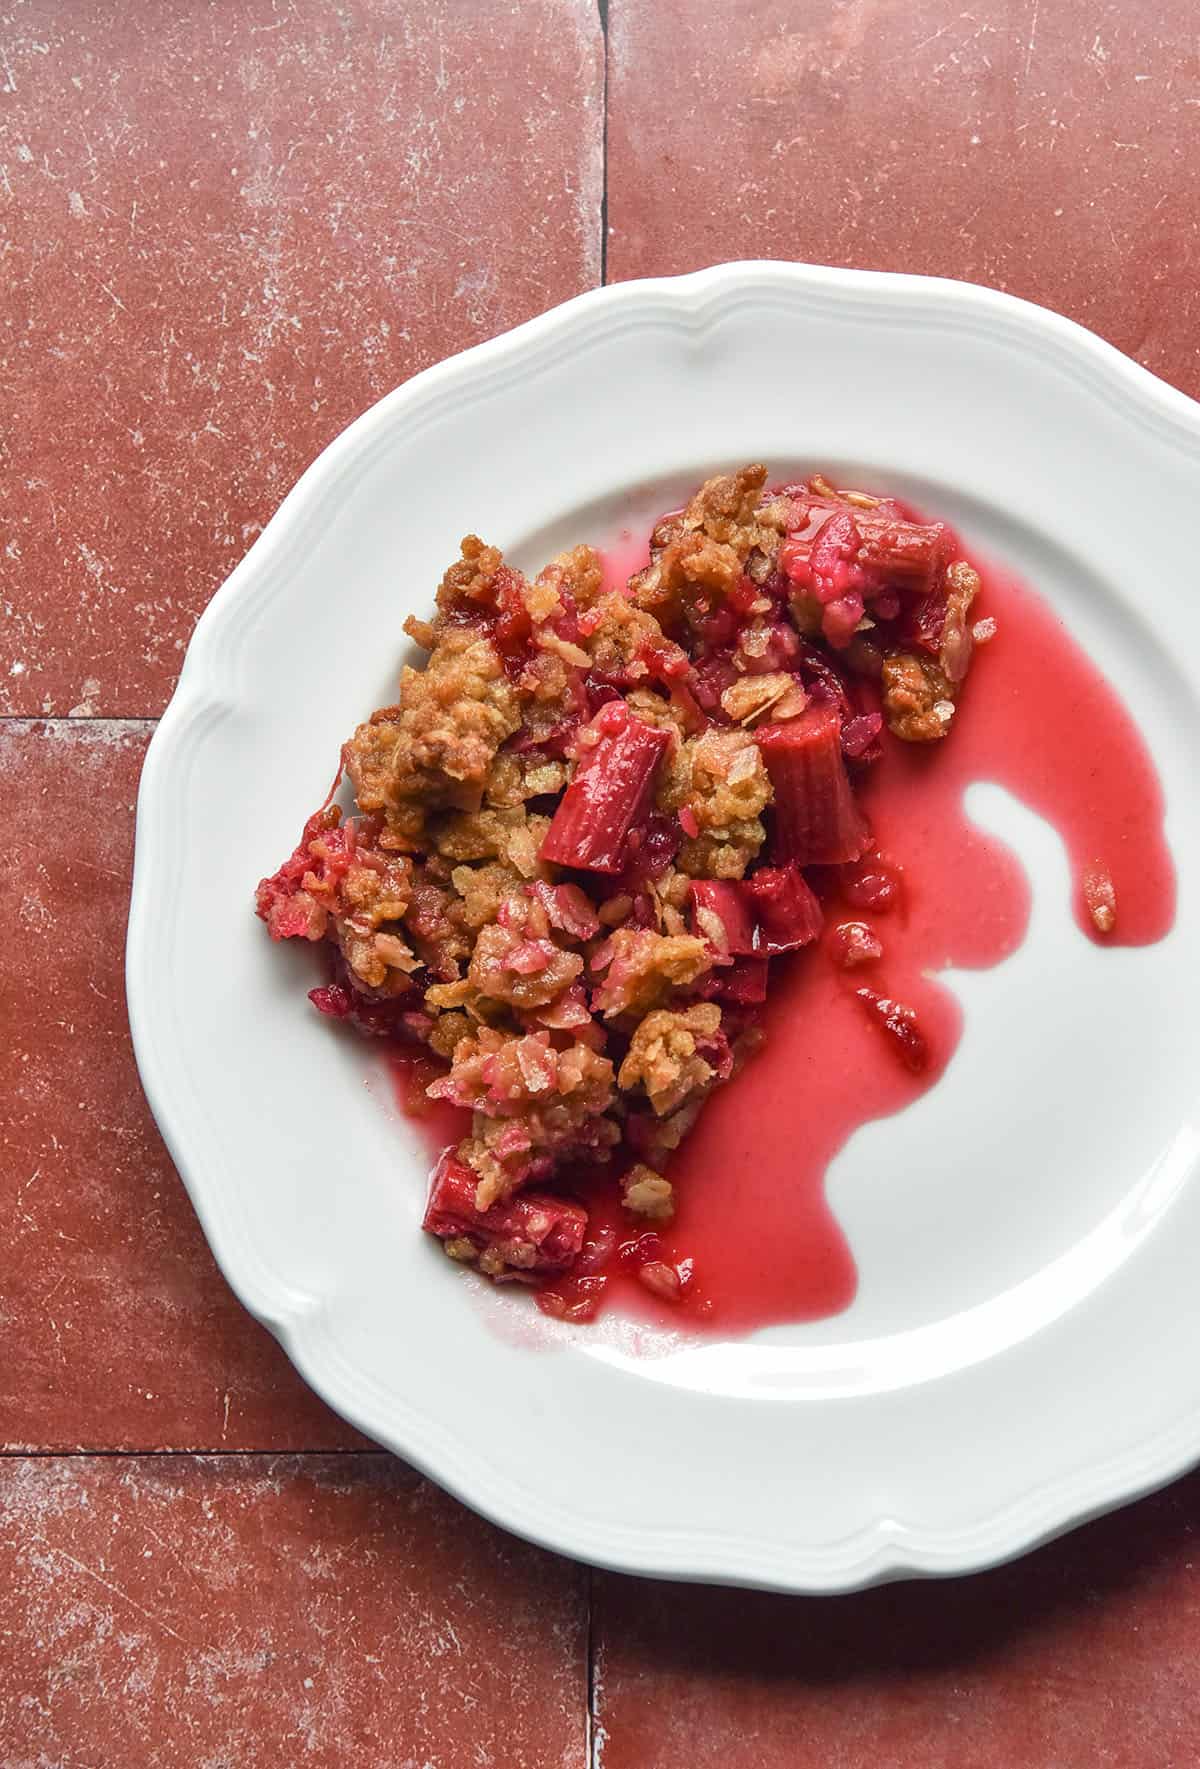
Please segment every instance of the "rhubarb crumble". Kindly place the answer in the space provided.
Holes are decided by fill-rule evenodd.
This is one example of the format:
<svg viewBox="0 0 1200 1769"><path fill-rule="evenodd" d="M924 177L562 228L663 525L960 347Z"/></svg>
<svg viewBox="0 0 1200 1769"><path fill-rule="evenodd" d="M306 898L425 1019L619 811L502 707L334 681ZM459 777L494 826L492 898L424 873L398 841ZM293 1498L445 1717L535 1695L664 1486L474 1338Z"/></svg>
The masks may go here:
<svg viewBox="0 0 1200 1769"><path fill-rule="evenodd" d="M578 545L529 579L473 535L437 589L435 618L404 623L427 660L401 672L396 702L375 712L346 742L341 758L357 807L347 816L330 802L310 818L291 857L257 888L257 911L273 936L321 944L331 970L309 997L321 1013L436 1059L427 1094L470 1112L470 1133L435 1166L423 1224L452 1257L493 1278L535 1285L546 1311L587 1319L605 1282L580 1179L606 1175L634 1236L625 1252L648 1291L672 1302L697 1279L689 1261L661 1259L657 1233L676 1213L670 1160L711 1094L755 1053L774 962L817 941L899 1059L916 1071L926 1054L912 1010L865 983L884 951L873 920L897 887L860 806L858 790L887 743L938 744L952 729L973 646L995 630L972 611L980 580L942 524L912 521L898 505L814 478L768 490L762 465L710 479L651 532L648 563L618 587L607 587L600 555Z"/></svg>

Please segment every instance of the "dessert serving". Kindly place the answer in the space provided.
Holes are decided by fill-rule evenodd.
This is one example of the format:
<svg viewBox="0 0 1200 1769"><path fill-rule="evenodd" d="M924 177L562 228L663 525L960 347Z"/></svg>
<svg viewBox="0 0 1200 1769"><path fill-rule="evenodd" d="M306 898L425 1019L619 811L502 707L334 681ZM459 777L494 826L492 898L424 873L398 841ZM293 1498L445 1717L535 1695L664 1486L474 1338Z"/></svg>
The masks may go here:
<svg viewBox="0 0 1200 1769"><path fill-rule="evenodd" d="M660 519L631 575L588 545L577 545L528 578L472 534L442 580L433 617L403 623L426 659L402 670L396 702L375 712L345 743L341 762L355 800L348 816L331 799L308 820L294 853L258 887L257 910L272 936L321 946L330 971L309 997L319 1012L386 1043L456 1133L434 1165L423 1225L453 1259L495 1280L532 1286L545 1313L586 1321L619 1286L702 1320L720 1297L721 1249L750 1234L754 1257L741 1289L774 1297L767 1319L842 1305L854 1291L844 1272L805 1301L803 1275L766 1274L771 1202L704 1187L704 1210L729 1222L683 1225L690 1151L703 1140L706 1101L764 1060L760 1048L803 1019L808 1052L774 1088L801 1173L807 1144L826 1158L856 1120L903 1103L941 1071L956 1033L936 1004L923 1006L929 915L908 922L921 853L880 837L899 805L940 804L935 824L961 832L962 773L946 762L972 715L971 661L1008 619L945 523L921 520L897 501L835 486L819 474L771 488L760 464L706 480L682 509ZM1100 841L1077 864L1081 923L1098 940L1145 937ZM1019 939L1025 903L1005 856L977 843L970 852L995 875L978 962L993 961ZM813 1085L825 1021L832 1051L850 1014L857 1028L824 1095ZM1027 608L1031 642L1013 680L1058 642ZM945 856L947 962L964 912ZM836 1238L811 1221L800 1239L829 1253ZM864 1080L863 1035L885 1078ZM716 1257L693 1256L687 1238L714 1246Z"/></svg>

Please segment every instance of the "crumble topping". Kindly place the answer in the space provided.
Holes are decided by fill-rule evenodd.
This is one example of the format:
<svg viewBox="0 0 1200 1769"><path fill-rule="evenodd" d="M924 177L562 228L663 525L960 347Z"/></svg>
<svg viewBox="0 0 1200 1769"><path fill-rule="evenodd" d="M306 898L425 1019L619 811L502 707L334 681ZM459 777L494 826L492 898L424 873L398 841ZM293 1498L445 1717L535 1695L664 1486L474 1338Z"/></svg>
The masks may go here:
<svg viewBox="0 0 1200 1769"><path fill-rule="evenodd" d="M318 1009L367 1033L423 1049L443 1068L426 1091L471 1113L470 1133L437 1165L424 1222L452 1258L500 1281L585 1285L574 1299L555 1289L551 1313L582 1320L605 1282L586 1261L587 1208L573 1192L578 1177L605 1173L628 1219L666 1228L682 1202L664 1168L711 1094L754 1052L772 960L822 938L831 879L867 867L874 843L855 791L887 740L936 743L950 731L975 644L991 638L995 623L972 615L980 582L943 525L912 522L894 502L836 488L821 476L767 490L767 469L754 463L710 479L651 531L648 564L621 587L606 587L602 557L586 544L566 550L530 580L476 535L468 535L437 589L435 616L404 623L426 660L401 669L396 700L358 726L341 753L356 809L324 808L307 821L295 851L258 889L257 909L274 939L304 939L328 951L332 980L310 993ZM906 1006L860 985L857 998L910 1067L924 1051ZM868 923L841 921L826 942L831 961L847 973L881 962L885 949ZM662 1258L653 1232L636 1262L641 1283L667 1301L693 1293L690 1262ZM1110 881L1097 874L1087 898L1098 929L1109 931L1117 913Z"/></svg>

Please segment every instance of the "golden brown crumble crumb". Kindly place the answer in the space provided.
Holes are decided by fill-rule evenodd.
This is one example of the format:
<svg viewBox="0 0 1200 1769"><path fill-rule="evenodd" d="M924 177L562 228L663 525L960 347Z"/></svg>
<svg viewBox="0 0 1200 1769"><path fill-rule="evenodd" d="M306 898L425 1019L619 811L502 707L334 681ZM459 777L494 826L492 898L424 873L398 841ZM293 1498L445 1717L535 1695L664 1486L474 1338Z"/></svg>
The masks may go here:
<svg viewBox="0 0 1200 1769"><path fill-rule="evenodd" d="M883 708L889 729L894 735L907 742L929 742L939 740L947 734L954 714L953 688L931 658L915 654L897 653L885 659L882 668Z"/></svg>
<svg viewBox="0 0 1200 1769"><path fill-rule="evenodd" d="M499 550L482 542L478 536L470 534L461 542L461 557L446 570L435 599L441 612L452 611L462 604L486 605L496 576L503 567L502 555Z"/></svg>
<svg viewBox="0 0 1200 1769"><path fill-rule="evenodd" d="M648 688L635 688L626 695L626 702L635 716L653 727L674 731L682 740L693 727L688 715L683 707L660 693Z"/></svg>
<svg viewBox="0 0 1200 1769"><path fill-rule="evenodd" d="M662 1003L673 989L687 986L711 968L712 956L706 941L689 935L662 935L649 929L618 927L609 939L602 981L594 996L593 1006L608 1020L624 1014L643 1014Z"/></svg>
<svg viewBox="0 0 1200 1769"><path fill-rule="evenodd" d="M806 695L794 676L784 672L770 672L765 674L742 676L723 691L721 698L722 708L735 723L744 726L753 726L768 718L777 722L797 715L803 711L806 704Z"/></svg>
<svg viewBox="0 0 1200 1769"><path fill-rule="evenodd" d="M638 1163L621 1179L622 1201L626 1210L656 1222L665 1223L673 1218L675 1209L673 1187L667 1179L642 1163Z"/></svg>
<svg viewBox="0 0 1200 1769"><path fill-rule="evenodd" d="M658 621L619 592L609 592L597 601L589 617L591 624L582 641L594 670L601 676L627 678L634 681L648 677L647 647L668 647Z"/></svg>
<svg viewBox="0 0 1200 1769"><path fill-rule="evenodd" d="M945 572L946 610L939 646L938 663L944 677L955 689L963 681L969 667L974 639L969 622L970 609L981 587L980 575L965 561L951 563Z"/></svg>
<svg viewBox="0 0 1200 1769"><path fill-rule="evenodd" d="M489 768L500 744L520 727L520 713L516 694L506 678L500 658L489 641L466 630L449 630L439 641L423 670L406 666L401 675L399 701L359 727L344 749L345 765L361 809L367 812L478 805Z"/></svg>
<svg viewBox="0 0 1200 1769"><path fill-rule="evenodd" d="M557 794L566 785L567 769L563 761L545 756L535 751L518 754L502 750L494 759L485 784L485 802L489 807L514 808L533 798Z"/></svg>
<svg viewBox="0 0 1200 1769"><path fill-rule="evenodd" d="M969 667L975 639L968 616L981 584L978 573L963 560L950 564L945 571L946 608L936 661L923 653L895 653L882 661L883 709L891 733L907 742L934 742L946 736L954 718L956 696Z"/></svg>
<svg viewBox="0 0 1200 1769"><path fill-rule="evenodd" d="M455 1050L463 1039L471 1035L473 1027L466 1014L454 1011L442 1011L435 1014L428 1039L430 1049L448 1061L453 1057Z"/></svg>
<svg viewBox="0 0 1200 1769"><path fill-rule="evenodd" d="M569 593L578 608L589 608L601 593L603 582L603 566L599 553L589 545L578 545L558 555L539 575L538 582L551 584L560 595L564 592Z"/></svg>
<svg viewBox="0 0 1200 1769"><path fill-rule="evenodd" d="M478 929L496 919L502 904L522 894L525 880L515 869L499 861L491 861L479 866L461 865L454 868L451 874L451 884L462 900L464 921L471 927Z"/></svg>
<svg viewBox="0 0 1200 1769"><path fill-rule="evenodd" d="M459 1155L479 1177L475 1206L482 1211L526 1181L531 1158L546 1149L561 1154L585 1148L603 1157L619 1140L619 1127L607 1114L615 1096L612 1062L580 1042L557 1050L546 1035L515 1035L483 1027L477 1034L458 1043L449 1076L429 1090L473 1111L472 1135L460 1145Z"/></svg>
<svg viewBox="0 0 1200 1769"><path fill-rule="evenodd" d="M661 771L658 792L659 807L670 812L690 811L697 833L683 842L678 858L679 869L693 877L741 878L761 847L766 834L759 815L771 801L771 785L757 745L747 730L713 728L682 743Z"/></svg>
<svg viewBox="0 0 1200 1769"><path fill-rule="evenodd" d="M697 1040L713 1040L721 1026L720 1008L714 1003L699 1003L682 1011L658 1010L647 1015L635 1032L618 1076L619 1087L628 1091L641 1086L659 1118L671 1114L692 1097L707 1091L715 1077L715 1070L697 1048Z"/></svg>
<svg viewBox="0 0 1200 1769"><path fill-rule="evenodd" d="M771 558L778 546L779 528L760 517L759 502L766 475L765 466L750 465L733 474L716 476L703 484L680 516L659 525L652 537L650 565L630 581L637 605L671 623L687 614L698 590L720 597L732 591L755 554L760 561ZM763 572L757 570L753 575L760 582Z"/></svg>
<svg viewBox="0 0 1200 1769"><path fill-rule="evenodd" d="M480 929L468 971L468 978L481 994L523 1010L544 1006L555 1000L584 969L582 955L560 949L547 939L531 941L523 933L492 923ZM536 969L526 969L528 964L536 964Z"/></svg>

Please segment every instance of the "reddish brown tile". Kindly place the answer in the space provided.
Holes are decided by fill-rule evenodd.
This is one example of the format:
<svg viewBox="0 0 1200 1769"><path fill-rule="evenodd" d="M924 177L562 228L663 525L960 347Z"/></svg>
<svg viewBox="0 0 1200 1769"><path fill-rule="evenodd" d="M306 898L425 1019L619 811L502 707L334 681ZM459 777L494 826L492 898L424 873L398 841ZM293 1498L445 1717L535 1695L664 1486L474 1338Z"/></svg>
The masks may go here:
<svg viewBox="0 0 1200 1769"><path fill-rule="evenodd" d="M389 0L247 0L236 6L115 6L98 1L26 0L4 26L0 78L0 227L4 242L4 299L0 322L0 408L18 416L0 440L0 711L153 715L167 698L195 617L309 461L354 415L414 371L591 285L598 276L602 54L595 0L438 0L402 7Z"/></svg>
<svg viewBox="0 0 1200 1769"><path fill-rule="evenodd" d="M0 1150L0 1231L5 1257L0 1302L0 1433L10 1447L326 1448L363 1442L307 1390L272 1338L241 1309L219 1274L143 1100L129 1044L122 978L136 786L148 729L90 721L37 725L0 721L0 791L7 809L8 845L0 881Z"/></svg>
<svg viewBox="0 0 1200 1769"><path fill-rule="evenodd" d="M583 1769L586 1694L584 1574L569 1564L520 1544L479 1521L386 1456L363 1457L8 1460L0 1465L0 1759L8 1769L37 1765L126 1769L336 1769Z"/></svg>
<svg viewBox="0 0 1200 1769"><path fill-rule="evenodd" d="M596 1698L608 1769L880 1769L1190 1769L1200 1758L1200 1669L1194 1649L1200 1622L1200 1586L1195 1569L1200 1476L1193 1476L1167 1492L1083 1529L1015 1565L966 1580L893 1585L847 1598L811 1600L597 1577L595 1593Z"/></svg>
<svg viewBox="0 0 1200 1769"><path fill-rule="evenodd" d="M1196 342L1200 272L1200 41L1190 0L1137 8L1118 0L1055 6L1036 0L915 0L911 5L845 0L800 9L784 0L612 0L609 55L608 276L615 279L682 271L725 259L760 256L948 275L988 283L1063 310L1191 393L1200 393L1200 350Z"/></svg>

